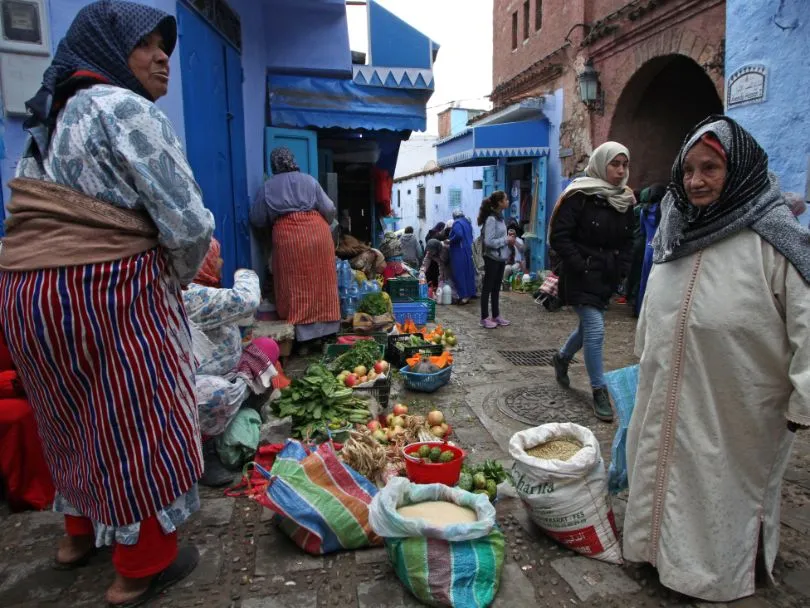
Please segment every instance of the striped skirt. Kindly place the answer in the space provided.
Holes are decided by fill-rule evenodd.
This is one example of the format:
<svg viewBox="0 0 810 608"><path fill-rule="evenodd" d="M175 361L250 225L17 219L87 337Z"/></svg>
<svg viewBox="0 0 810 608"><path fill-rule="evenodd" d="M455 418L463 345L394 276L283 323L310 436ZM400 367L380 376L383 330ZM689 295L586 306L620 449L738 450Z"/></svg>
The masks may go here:
<svg viewBox="0 0 810 608"><path fill-rule="evenodd" d="M293 213L282 217L275 222L272 235L273 249L273 276L278 317L293 325L339 322L341 317L335 266L335 248L329 226L319 213L314 211Z"/></svg>
<svg viewBox="0 0 810 608"><path fill-rule="evenodd" d="M34 411L45 455L57 491L84 516L110 526L124 526L154 515L190 489L203 472L195 397L191 340L178 282L170 276L167 263L157 248L144 253L114 262L23 272L0 273L0 313L4 334Z"/></svg>

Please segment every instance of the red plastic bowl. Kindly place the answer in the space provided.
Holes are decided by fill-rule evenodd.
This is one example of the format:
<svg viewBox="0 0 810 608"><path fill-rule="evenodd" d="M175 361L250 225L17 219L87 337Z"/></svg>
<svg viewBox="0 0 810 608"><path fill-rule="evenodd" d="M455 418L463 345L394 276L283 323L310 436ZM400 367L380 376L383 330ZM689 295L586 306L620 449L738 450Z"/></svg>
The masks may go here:
<svg viewBox="0 0 810 608"><path fill-rule="evenodd" d="M438 483L454 487L458 482L465 455L464 451L458 447L442 442L419 442L404 447L406 472L408 479L414 483L421 484ZM418 451L423 444L432 448L437 446L444 451L451 450L455 455L454 459L447 463L426 463L411 454Z"/></svg>

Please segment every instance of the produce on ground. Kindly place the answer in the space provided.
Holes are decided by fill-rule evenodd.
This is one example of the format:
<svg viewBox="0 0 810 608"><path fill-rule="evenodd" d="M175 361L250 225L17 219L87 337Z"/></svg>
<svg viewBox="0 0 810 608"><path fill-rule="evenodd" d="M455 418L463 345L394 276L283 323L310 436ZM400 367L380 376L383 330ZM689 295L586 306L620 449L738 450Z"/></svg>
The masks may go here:
<svg viewBox="0 0 810 608"><path fill-rule="evenodd" d="M444 415L439 411L433 411L427 417L407 414L407 406L403 404L397 404L394 408L394 413L388 415L384 426L379 421L375 420L370 421L367 426L377 441L384 444L393 443L400 447L413 443L429 440L442 439L448 434L449 427L444 420ZM405 413L401 413L404 407Z"/></svg>
<svg viewBox="0 0 810 608"><path fill-rule="evenodd" d="M340 455L344 462L368 479L374 481L381 480L388 463L388 456L385 448L372 436L372 432L367 428L358 426L357 430L351 431L349 439L343 445Z"/></svg>
<svg viewBox="0 0 810 608"><path fill-rule="evenodd" d="M453 363L453 355L447 351L438 356L432 356L425 358L419 352L405 361L410 371L414 373L426 374L435 373L445 368Z"/></svg>
<svg viewBox="0 0 810 608"><path fill-rule="evenodd" d="M365 296L360 303L357 310L361 312L369 314L373 316L377 316L385 314L389 311L389 301L382 292L378 292L376 293L371 293Z"/></svg>
<svg viewBox="0 0 810 608"><path fill-rule="evenodd" d="M457 339L454 332L449 328L444 329L440 324L431 332L424 334L425 340L434 344L440 344L449 347L453 347L457 345Z"/></svg>
<svg viewBox="0 0 810 608"><path fill-rule="evenodd" d="M337 374L336 378L339 383L350 388L360 388L367 384L372 385L379 379L385 377L389 369L389 364L382 360L377 360L370 369L363 365L358 366L351 370L346 369Z"/></svg>
<svg viewBox="0 0 810 608"><path fill-rule="evenodd" d="M397 509L397 513L402 517L408 519L422 519L432 526L440 528L457 524L471 523L477 521L477 513L473 510L447 501L426 501L419 503L404 506Z"/></svg>
<svg viewBox="0 0 810 608"><path fill-rule="evenodd" d="M415 347L422 347L430 345L434 343L426 341L420 334L411 334L408 339L397 341L395 344L395 348L403 353L406 348Z"/></svg>
<svg viewBox="0 0 810 608"><path fill-rule="evenodd" d="M367 423L371 416L367 402L354 396L353 391L340 385L334 375L322 364L313 364L308 367L304 376L291 382L290 386L282 391L281 398L272 403L273 412L280 418L291 416L293 424L293 436L297 438L308 438L318 430L324 430L334 424L339 424L339 429L348 424Z"/></svg>
<svg viewBox="0 0 810 608"><path fill-rule="evenodd" d="M492 460L487 460L483 464L475 465L463 465L457 486L461 489L472 492L486 494L492 502L497 496L497 485L501 483L507 479L507 473L501 464Z"/></svg>
<svg viewBox="0 0 810 608"><path fill-rule="evenodd" d="M553 440L540 444L532 448L525 450L528 455L539 459L548 460L554 459L564 461L568 461L581 450L583 446L581 442L572 437L568 437Z"/></svg>
<svg viewBox="0 0 810 608"><path fill-rule="evenodd" d="M328 364L328 368L334 375L344 370L353 370L356 372L357 368L362 367L369 369L373 369L375 363L383 358L382 350L379 344L375 341L357 341L350 349L336 358Z"/></svg>

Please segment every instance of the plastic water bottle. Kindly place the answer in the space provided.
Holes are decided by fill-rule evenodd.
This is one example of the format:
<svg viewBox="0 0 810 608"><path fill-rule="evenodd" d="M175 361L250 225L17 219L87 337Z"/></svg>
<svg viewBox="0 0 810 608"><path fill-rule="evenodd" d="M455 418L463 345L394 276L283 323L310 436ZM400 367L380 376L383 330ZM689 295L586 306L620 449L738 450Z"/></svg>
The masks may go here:
<svg viewBox="0 0 810 608"><path fill-rule="evenodd" d="M343 260L342 263L343 287L348 290L354 280L354 276L349 262L347 260Z"/></svg>
<svg viewBox="0 0 810 608"><path fill-rule="evenodd" d="M352 316L355 314L360 298L360 291L358 287L356 282L352 282L352 285L348 288L347 309L347 316Z"/></svg>
<svg viewBox="0 0 810 608"><path fill-rule="evenodd" d="M367 291L369 294L378 293L381 291L380 284L376 281L367 281L366 283L367 287Z"/></svg>
<svg viewBox="0 0 810 608"><path fill-rule="evenodd" d="M428 299L429 297L429 292L427 283L420 283L419 286L419 298L422 299Z"/></svg>

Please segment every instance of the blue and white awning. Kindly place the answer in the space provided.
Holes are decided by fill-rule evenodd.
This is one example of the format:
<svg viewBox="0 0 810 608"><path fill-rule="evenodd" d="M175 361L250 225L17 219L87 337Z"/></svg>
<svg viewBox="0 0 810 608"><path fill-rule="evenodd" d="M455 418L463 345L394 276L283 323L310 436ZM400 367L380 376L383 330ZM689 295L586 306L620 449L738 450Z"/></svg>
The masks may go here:
<svg viewBox="0 0 810 608"><path fill-rule="evenodd" d="M452 136L439 141L436 145L438 164L443 167L466 166L476 166L492 164L499 158L529 158L549 156L549 124L547 118L533 120L471 127Z"/></svg>

